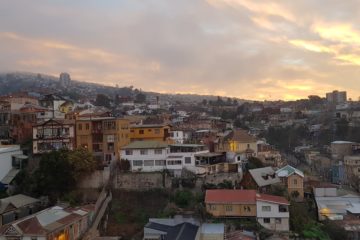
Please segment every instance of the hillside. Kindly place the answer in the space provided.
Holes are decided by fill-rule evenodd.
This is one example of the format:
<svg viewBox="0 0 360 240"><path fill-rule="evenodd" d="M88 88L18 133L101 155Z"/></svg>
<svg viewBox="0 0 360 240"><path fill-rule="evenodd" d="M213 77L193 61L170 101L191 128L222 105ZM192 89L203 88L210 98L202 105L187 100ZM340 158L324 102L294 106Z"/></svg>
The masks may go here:
<svg viewBox="0 0 360 240"><path fill-rule="evenodd" d="M3 95L21 91L29 91L45 93L56 93L68 96L75 99L89 98L93 98L100 93L105 94L112 97L116 95L123 96L132 96L139 90L131 86L131 87L124 86L118 87L108 86L104 85L73 80L71 87L62 87L60 84L59 77L39 73L17 72L10 72L6 73L0 73L0 95ZM156 96L160 96L162 100L173 102L179 101L182 102L200 102L204 99L211 100L216 100L218 96L207 95L185 94L168 94L142 91L149 97L154 98ZM236 99L240 102L244 102L246 100Z"/></svg>

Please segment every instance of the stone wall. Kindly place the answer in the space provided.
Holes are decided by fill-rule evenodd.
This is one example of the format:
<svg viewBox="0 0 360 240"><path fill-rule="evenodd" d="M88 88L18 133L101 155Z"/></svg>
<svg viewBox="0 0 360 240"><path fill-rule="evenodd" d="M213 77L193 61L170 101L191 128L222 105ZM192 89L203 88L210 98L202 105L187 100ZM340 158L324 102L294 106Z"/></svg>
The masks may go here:
<svg viewBox="0 0 360 240"><path fill-rule="evenodd" d="M95 188L97 189L102 187L108 183L110 176L110 170L107 166L107 168L104 168L104 170L98 170L93 173L89 176L87 176L78 184L78 188Z"/></svg>
<svg viewBox="0 0 360 240"><path fill-rule="evenodd" d="M145 190L153 188L171 188L171 179L170 177L158 172L146 173L129 173L117 172L115 177L113 181L113 185L114 189L138 190Z"/></svg>

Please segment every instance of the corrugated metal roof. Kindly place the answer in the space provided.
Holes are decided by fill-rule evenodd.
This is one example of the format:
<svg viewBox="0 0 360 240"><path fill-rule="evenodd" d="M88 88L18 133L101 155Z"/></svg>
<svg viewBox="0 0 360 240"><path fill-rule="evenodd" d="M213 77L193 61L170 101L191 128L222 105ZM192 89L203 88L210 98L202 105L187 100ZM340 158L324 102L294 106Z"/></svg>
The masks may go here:
<svg viewBox="0 0 360 240"><path fill-rule="evenodd" d="M19 172L21 170L17 169L14 168L10 170L7 174L1 181L1 183L6 184L10 184L12 181L16 176Z"/></svg>

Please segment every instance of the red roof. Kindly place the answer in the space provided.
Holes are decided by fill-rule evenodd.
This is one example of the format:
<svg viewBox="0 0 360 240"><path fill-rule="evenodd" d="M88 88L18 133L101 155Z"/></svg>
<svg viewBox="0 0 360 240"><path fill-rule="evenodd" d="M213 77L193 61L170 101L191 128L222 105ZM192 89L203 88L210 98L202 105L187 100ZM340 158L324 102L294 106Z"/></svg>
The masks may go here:
<svg viewBox="0 0 360 240"><path fill-rule="evenodd" d="M233 190L218 189L214 190L207 190L206 192L205 199L205 203L248 203L255 204L257 200L262 201L276 203L280 204L289 205L289 202L283 197L265 194L257 194L256 190Z"/></svg>
<svg viewBox="0 0 360 240"><path fill-rule="evenodd" d="M206 191L205 202L208 203L250 203L255 204L256 202L256 191L254 190L229 190L219 189L217 190L208 190Z"/></svg>
<svg viewBox="0 0 360 240"><path fill-rule="evenodd" d="M283 197L279 196L264 194L257 194L257 200L262 201L276 203L287 205L290 205L288 201L288 200Z"/></svg>

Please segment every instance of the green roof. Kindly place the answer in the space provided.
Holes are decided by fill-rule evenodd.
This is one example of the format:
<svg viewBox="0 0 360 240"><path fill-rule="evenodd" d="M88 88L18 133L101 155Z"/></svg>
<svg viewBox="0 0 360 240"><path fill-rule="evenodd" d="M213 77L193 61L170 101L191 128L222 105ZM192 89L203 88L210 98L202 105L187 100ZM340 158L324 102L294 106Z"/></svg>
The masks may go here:
<svg viewBox="0 0 360 240"><path fill-rule="evenodd" d="M152 149L165 148L169 145L167 143L158 141L135 141L125 146L121 149Z"/></svg>
<svg viewBox="0 0 360 240"><path fill-rule="evenodd" d="M277 175L280 177L287 177L295 173L296 174L301 175L299 176L304 177L304 173L301 171L289 165L286 166L276 171Z"/></svg>

